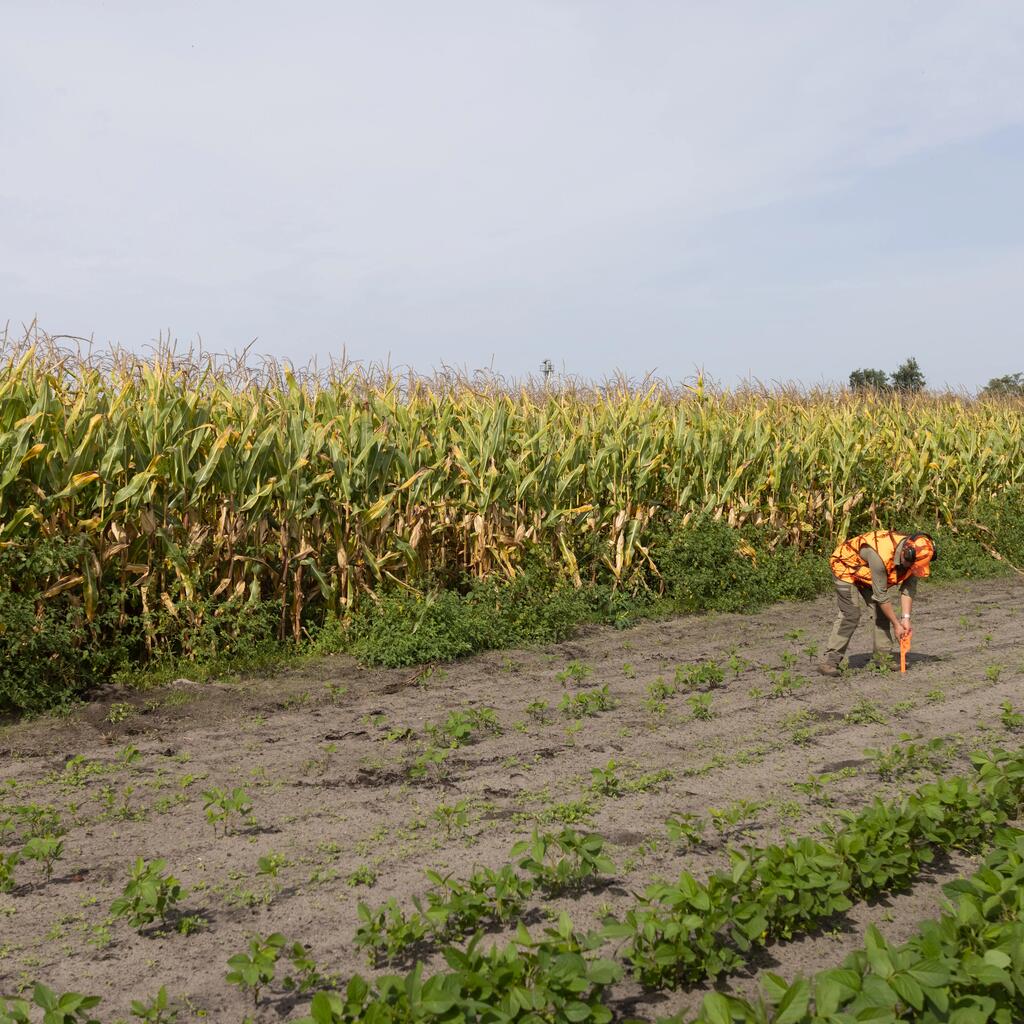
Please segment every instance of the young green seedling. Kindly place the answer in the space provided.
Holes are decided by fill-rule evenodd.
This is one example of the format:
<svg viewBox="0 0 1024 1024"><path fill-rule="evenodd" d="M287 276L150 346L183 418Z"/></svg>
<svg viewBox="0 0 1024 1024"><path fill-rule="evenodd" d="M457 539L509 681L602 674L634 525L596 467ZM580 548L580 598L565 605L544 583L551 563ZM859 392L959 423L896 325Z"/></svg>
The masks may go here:
<svg viewBox="0 0 1024 1024"><path fill-rule="evenodd" d="M276 879L280 870L288 865L287 857L281 853L272 852L264 856L258 857L257 867L258 873L271 877Z"/></svg>
<svg viewBox="0 0 1024 1024"><path fill-rule="evenodd" d="M619 765L613 760L609 760L605 768L596 768L591 769L592 779L591 790L604 796L615 797L622 794L622 784L617 772Z"/></svg>
<svg viewBox="0 0 1024 1024"><path fill-rule="evenodd" d="M33 990L32 1003L44 1011L43 1024L99 1024L89 1011L101 1002L101 997L73 992L57 994L41 983L35 983ZM7 1002L0 997L0 1022L6 1024L5 1016L15 1024L30 1024L29 1004L22 1000L14 1000Z"/></svg>
<svg viewBox="0 0 1024 1024"><path fill-rule="evenodd" d="M573 660L568 663L565 669L556 674L556 678L564 686L570 682L579 684L593 673L592 667L578 660Z"/></svg>
<svg viewBox="0 0 1024 1024"><path fill-rule="evenodd" d="M690 705L692 718L696 720L711 720L716 716L712 706L713 698L713 694L709 693L699 693L691 695L687 699L687 703Z"/></svg>
<svg viewBox="0 0 1024 1024"><path fill-rule="evenodd" d="M886 717L877 704L866 698L861 698L845 716L844 720L851 724L882 724L886 723Z"/></svg>
<svg viewBox="0 0 1024 1024"><path fill-rule="evenodd" d="M47 882L51 878L54 864L62 857L64 847L61 840L51 837L34 837L27 842L21 852L22 859L37 861L41 866Z"/></svg>
<svg viewBox="0 0 1024 1024"><path fill-rule="evenodd" d="M132 1000L131 1009L132 1016L147 1024L169 1024L177 1019L180 1011L176 1006L171 1006L169 1000L166 988L162 985L156 996L149 1000Z"/></svg>
<svg viewBox="0 0 1024 1024"><path fill-rule="evenodd" d="M13 891L15 883L14 870L20 859L20 851L15 851L9 854L0 854L0 893L8 893Z"/></svg>
<svg viewBox="0 0 1024 1024"><path fill-rule="evenodd" d="M537 722L545 725L548 720L548 702L543 700L538 699L533 701L526 706L526 713Z"/></svg>
<svg viewBox="0 0 1024 1024"><path fill-rule="evenodd" d="M228 965L230 969L225 976L227 983L236 985L243 991L249 991L253 994L253 1005L258 1007L261 988L268 986L273 980L279 955L286 944L284 936L280 933L274 933L262 940L258 935L250 941L248 953L239 953L229 958Z"/></svg>
<svg viewBox="0 0 1024 1024"><path fill-rule="evenodd" d="M688 813L683 813L666 818L665 823L666 829L669 839L673 842L682 844L689 848L696 848L702 842L705 824L699 815Z"/></svg>
<svg viewBox="0 0 1024 1024"><path fill-rule="evenodd" d="M168 914L185 894L180 882L170 874L165 875L166 861L160 858L149 863L140 857L134 861L131 876L121 896L112 903L110 910L114 918L126 917L133 928L140 929L158 919L164 924Z"/></svg>
<svg viewBox="0 0 1024 1024"><path fill-rule="evenodd" d="M234 813L251 825L255 823L252 817L253 806L251 800L243 788L235 787L230 794L219 788L213 788L203 793L205 811L207 820L214 826L215 832L218 822L222 825L222 834L226 836L230 830L230 818Z"/></svg>
<svg viewBox="0 0 1024 1024"><path fill-rule="evenodd" d="M345 880L347 885L353 888L362 886L367 887L372 887L376 884L377 878L377 873L371 866L363 864L356 868L346 876Z"/></svg>
<svg viewBox="0 0 1024 1024"><path fill-rule="evenodd" d="M614 700L609 694L607 684L596 690L586 691L573 695L565 694L559 705L559 710L569 717L579 719L585 717L595 716L603 711L613 708L615 704Z"/></svg>
<svg viewBox="0 0 1024 1024"><path fill-rule="evenodd" d="M1010 731L1017 731L1024 728L1024 714L1015 711L1011 702L1008 700L1000 704L1001 712L1000 720L1004 728Z"/></svg>
<svg viewBox="0 0 1024 1024"><path fill-rule="evenodd" d="M468 825L468 813L469 805L467 800L463 799L453 805L439 804L432 813L432 817L441 824L445 830L446 836L450 837L456 831L461 832Z"/></svg>

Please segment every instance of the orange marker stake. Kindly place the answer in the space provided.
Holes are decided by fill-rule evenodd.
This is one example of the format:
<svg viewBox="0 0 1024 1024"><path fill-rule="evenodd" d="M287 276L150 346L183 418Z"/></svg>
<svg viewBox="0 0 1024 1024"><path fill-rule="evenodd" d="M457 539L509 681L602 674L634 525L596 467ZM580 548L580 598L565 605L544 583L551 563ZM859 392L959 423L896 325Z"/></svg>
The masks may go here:
<svg viewBox="0 0 1024 1024"><path fill-rule="evenodd" d="M911 636L909 632L905 632L900 639L900 669L901 673L906 673L906 656L911 647Z"/></svg>

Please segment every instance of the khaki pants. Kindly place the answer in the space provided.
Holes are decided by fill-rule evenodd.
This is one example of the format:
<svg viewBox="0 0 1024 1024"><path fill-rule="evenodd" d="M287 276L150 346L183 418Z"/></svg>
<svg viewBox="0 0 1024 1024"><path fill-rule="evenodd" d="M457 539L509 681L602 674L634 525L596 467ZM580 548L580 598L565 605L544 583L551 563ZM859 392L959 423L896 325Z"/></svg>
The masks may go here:
<svg viewBox="0 0 1024 1024"><path fill-rule="evenodd" d="M884 614L881 605L873 600L871 589L834 579L838 611L823 657L826 662L838 666L860 621L862 610L867 609L874 620L873 637L873 650L876 655L885 655L895 652L890 621ZM899 588L892 588L897 594ZM887 600L892 596L887 593Z"/></svg>

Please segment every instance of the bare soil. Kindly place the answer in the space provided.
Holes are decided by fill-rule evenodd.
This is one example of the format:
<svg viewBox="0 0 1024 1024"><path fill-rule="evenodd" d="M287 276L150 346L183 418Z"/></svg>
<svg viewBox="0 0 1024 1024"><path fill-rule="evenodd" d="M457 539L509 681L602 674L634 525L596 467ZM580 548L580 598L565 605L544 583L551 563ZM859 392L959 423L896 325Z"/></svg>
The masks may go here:
<svg viewBox="0 0 1024 1024"><path fill-rule="evenodd" d="M923 586L915 610L914 648L906 675L871 670L860 652L841 679L816 674L816 652L834 615L831 600L778 605L759 614L673 618L622 631L595 627L560 645L494 653L420 670L370 670L338 655L270 677L201 686L184 680L157 691L108 691L65 719L47 718L0 728L0 853L16 848L1 826L14 807L53 806L67 829L63 855L48 882L35 864L19 865L15 892L0 896L0 993L13 994L32 981L102 996L101 1019L128 1018L130 1000L152 998L161 984L190 1011L217 1021L281 1021L299 1014L303 1002L273 994L258 1006L224 981L228 956L244 950L251 935L278 931L309 946L321 969L345 979L354 972L373 973L352 944L360 899L374 906L393 896L405 906L429 888L424 868L465 875L478 865L498 867L535 826L557 830L563 821L604 836L618 869L614 879L575 900L533 904L531 921L566 908L581 930L625 909L647 883L687 870L699 876L725 863L727 845L811 833L840 807L853 808L923 781L925 773L883 783L865 749L888 749L904 735L955 738L944 774L966 770L966 751L983 745L1020 743L1000 722L1000 702L1024 703L1020 580ZM909 891L852 910L811 936L763 951L746 974L720 986L750 993L758 969L804 974L839 962L874 922L892 940L905 938L941 905L941 883L972 868L961 858L939 865ZM136 857L162 857L188 891L180 911L206 920L194 934L150 928L140 933L109 915ZM445 774L413 780L408 770L450 711L492 707L503 729L450 752ZM695 720L685 694L652 700L647 687L710 659L725 670L725 683L713 692L713 719ZM701 992L645 993L627 977L614 992L619 1017L653 1018L698 1005ZM227 836L205 820L203 790L241 786L253 800L254 824L237 820ZM664 769L672 776L649 789L613 798L593 793L590 772L611 760L626 781ZM689 852L668 842L664 818L687 811L707 821L704 844ZM558 709L562 700L606 685L617 706L593 717L571 718ZM831 807L816 803L791 785L828 771ZM727 810L743 799L760 805L740 824L712 826L710 809ZM288 859L276 880L256 873L258 858L274 852ZM434 813L465 800L468 822L448 829ZM863 653L871 640L865 623L850 648ZM536 700L549 704L543 723L526 712Z"/></svg>

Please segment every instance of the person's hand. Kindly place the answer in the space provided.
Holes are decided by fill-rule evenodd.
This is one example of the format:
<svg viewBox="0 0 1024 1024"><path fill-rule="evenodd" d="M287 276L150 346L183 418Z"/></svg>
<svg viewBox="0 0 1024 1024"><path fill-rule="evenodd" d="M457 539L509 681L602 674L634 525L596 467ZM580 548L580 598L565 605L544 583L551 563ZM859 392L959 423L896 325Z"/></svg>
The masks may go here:
<svg viewBox="0 0 1024 1024"><path fill-rule="evenodd" d="M895 624L895 630L896 638L901 640L905 634L910 635L910 629L909 625L905 625L901 620L897 620Z"/></svg>

